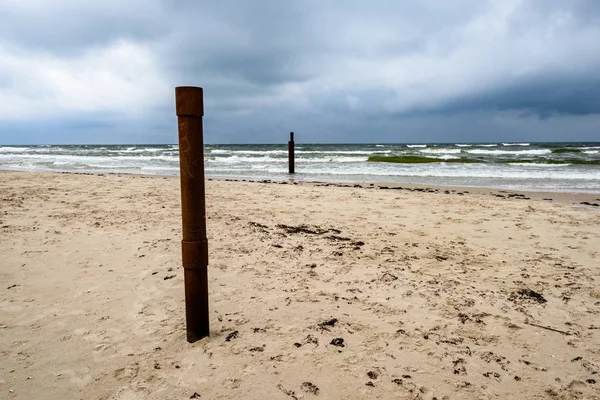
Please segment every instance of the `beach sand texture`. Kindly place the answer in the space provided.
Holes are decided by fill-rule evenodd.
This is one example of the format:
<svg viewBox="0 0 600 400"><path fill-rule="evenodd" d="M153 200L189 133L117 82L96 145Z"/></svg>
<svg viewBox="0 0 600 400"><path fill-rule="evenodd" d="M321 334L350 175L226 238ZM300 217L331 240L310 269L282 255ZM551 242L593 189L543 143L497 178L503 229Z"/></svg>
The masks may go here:
<svg viewBox="0 0 600 400"><path fill-rule="evenodd" d="M488 195L366 188L217 181L207 182L207 223L210 254L209 276L211 337L189 345L185 339L179 179L168 177L21 173L0 173L0 398L39 399L431 399L600 399L600 208L569 202L501 198Z"/></svg>

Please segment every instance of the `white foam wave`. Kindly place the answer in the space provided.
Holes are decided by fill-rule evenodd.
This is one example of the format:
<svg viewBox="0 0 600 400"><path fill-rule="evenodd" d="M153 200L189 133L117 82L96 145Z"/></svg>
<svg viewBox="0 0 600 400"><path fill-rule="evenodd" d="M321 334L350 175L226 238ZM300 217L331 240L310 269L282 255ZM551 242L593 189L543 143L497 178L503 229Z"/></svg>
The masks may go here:
<svg viewBox="0 0 600 400"><path fill-rule="evenodd" d="M427 149L420 150L418 151L422 153L435 154L460 154L462 150L460 149L439 148L431 148Z"/></svg>
<svg viewBox="0 0 600 400"><path fill-rule="evenodd" d="M502 143L503 146L530 146L530 143Z"/></svg>
<svg viewBox="0 0 600 400"><path fill-rule="evenodd" d="M156 171L168 171L177 172L179 171L179 167L174 167L162 166L158 167L154 166L144 166L140 168L141 170Z"/></svg>
<svg viewBox="0 0 600 400"><path fill-rule="evenodd" d="M481 147L496 147L499 145L497 144L479 144L476 146Z"/></svg>
<svg viewBox="0 0 600 400"><path fill-rule="evenodd" d="M0 147L0 153L16 153L27 152L31 150L31 148L23 147L12 147L8 146L6 147Z"/></svg>
<svg viewBox="0 0 600 400"><path fill-rule="evenodd" d="M582 152L585 154L599 154L600 152L600 150L587 150Z"/></svg>
<svg viewBox="0 0 600 400"><path fill-rule="evenodd" d="M296 162L313 163L321 163L325 162L334 163L343 163L366 162L368 159L368 157L341 157L338 156L334 157L330 157L323 159L296 159Z"/></svg>
<svg viewBox="0 0 600 400"><path fill-rule="evenodd" d="M441 178L445 177L462 178L492 178L526 180L531 179L548 179L548 170L544 168L514 168L494 167L482 165L473 166L472 164L466 165L444 164L430 165L432 164L407 165L395 164L391 166L368 168L354 168L324 169L316 168L302 172L307 174L350 175L392 176L405 177L430 177ZM568 169L556 170L552 171L553 179L572 181L600 181L600 173L595 171L572 171Z"/></svg>
<svg viewBox="0 0 600 400"><path fill-rule="evenodd" d="M287 155L289 151L285 150L271 150L263 151L257 150L259 151L253 150L238 150L233 152L235 153L233 154L254 155Z"/></svg>
<svg viewBox="0 0 600 400"><path fill-rule="evenodd" d="M412 148L426 148L427 146L428 145L414 144L410 144L406 145L407 147Z"/></svg>
<svg viewBox="0 0 600 400"><path fill-rule="evenodd" d="M468 144L455 144L455 146L460 147L471 147L474 145Z"/></svg>
<svg viewBox="0 0 600 400"><path fill-rule="evenodd" d="M227 157L211 157L207 160L212 163L232 164L243 163L253 163L276 162L287 162L287 159L283 158L261 157L243 157L234 155Z"/></svg>
<svg viewBox="0 0 600 400"><path fill-rule="evenodd" d="M235 155L228 157L210 157L208 160L212 163L232 164L241 163L249 164L276 163L287 164L287 158L280 158L266 156L262 157L243 157ZM316 164L339 163L351 163L364 162L368 160L368 157L354 157L332 156L333 157L313 158L296 158L295 162L302 164Z"/></svg>
<svg viewBox="0 0 600 400"><path fill-rule="evenodd" d="M157 160L175 162L179 162L179 157L175 155L170 156L166 155L162 155L158 156L115 156L110 158L118 161L138 161L140 162Z"/></svg>
<svg viewBox="0 0 600 400"><path fill-rule="evenodd" d="M539 155L550 154L552 150L546 149L524 150L494 150L474 149L469 150L464 150L468 153L473 154L479 154L486 155L484 154L493 155Z"/></svg>
<svg viewBox="0 0 600 400"><path fill-rule="evenodd" d="M373 151L351 150L320 151L302 150L297 150L294 154L311 154L334 155L340 154L349 155L354 155L388 154L392 152L391 150ZM276 155L287 156L288 152L287 150L270 150L266 151L252 150L233 150L213 149L209 154L222 154L245 155Z"/></svg>
<svg viewBox="0 0 600 400"><path fill-rule="evenodd" d="M517 166L528 167L549 168L554 168L563 167L571 165L570 163L553 164L537 163L508 163L509 166Z"/></svg>
<svg viewBox="0 0 600 400"><path fill-rule="evenodd" d="M442 155L438 157L438 158L446 160L455 159L460 159L461 157L454 156L450 155Z"/></svg>
<svg viewBox="0 0 600 400"><path fill-rule="evenodd" d="M349 150L345 151L341 150L339 151L301 151L295 153L302 154L334 154L357 155L362 155L383 154L387 154L392 153L392 150L372 151L355 151Z"/></svg>

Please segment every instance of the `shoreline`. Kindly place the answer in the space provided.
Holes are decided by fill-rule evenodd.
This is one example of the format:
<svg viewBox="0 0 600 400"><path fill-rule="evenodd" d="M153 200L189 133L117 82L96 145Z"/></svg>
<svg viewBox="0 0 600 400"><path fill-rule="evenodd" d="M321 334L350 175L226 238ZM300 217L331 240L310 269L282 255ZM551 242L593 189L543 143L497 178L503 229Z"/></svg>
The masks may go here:
<svg viewBox="0 0 600 400"><path fill-rule="evenodd" d="M250 179L216 178L207 177L204 181L240 182L262 184L276 184L283 185L287 184L313 186L365 189L392 190L438 193L461 196L466 194L508 199L552 201L576 204L593 207L600 207L600 193L576 192L557 192L522 190L514 190L485 187L431 185L407 183L387 182L339 182L317 181L295 181L293 177L283 180L260 179L254 180ZM85 172L24 171L4 170L0 169L0 173L45 174L59 174L91 176L129 176L158 179L175 179L179 180L179 176L169 175L122 173Z"/></svg>
<svg viewBox="0 0 600 400"><path fill-rule="evenodd" d="M285 143L264 145L222 145L205 148L205 176L212 179L261 180L318 182L323 181L340 184L367 184L375 181L379 185L408 186L406 185L482 188L509 191L600 194L600 142L532 143L497 143L486 145L468 146L456 143L411 145L399 143L393 144L307 144L297 151L297 174L289 177ZM52 146L45 148L30 146L12 152L7 147L0 155L0 168L18 168L28 172L122 173L167 176L176 176L180 170L177 145L87 145L83 146ZM407 162L397 163L367 161L376 155L388 157L399 157Z"/></svg>

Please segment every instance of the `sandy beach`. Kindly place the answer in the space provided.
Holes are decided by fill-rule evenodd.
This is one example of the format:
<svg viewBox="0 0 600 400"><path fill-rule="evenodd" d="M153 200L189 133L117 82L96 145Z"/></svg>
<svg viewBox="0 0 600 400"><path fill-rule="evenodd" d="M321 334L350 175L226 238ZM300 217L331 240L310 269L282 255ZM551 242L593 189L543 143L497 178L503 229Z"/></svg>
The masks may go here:
<svg viewBox="0 0 600 400"><path fill-rule="evenodd" d="M600 195L533 194L481 189L370 186L207 181L207 224L210 254L209 276L211 336L193 344L186 343L180 245L181 219L178 177L91 175L14 172L0 175L0 398L33 399L489 399L600 399L600 214Z"/></svg>

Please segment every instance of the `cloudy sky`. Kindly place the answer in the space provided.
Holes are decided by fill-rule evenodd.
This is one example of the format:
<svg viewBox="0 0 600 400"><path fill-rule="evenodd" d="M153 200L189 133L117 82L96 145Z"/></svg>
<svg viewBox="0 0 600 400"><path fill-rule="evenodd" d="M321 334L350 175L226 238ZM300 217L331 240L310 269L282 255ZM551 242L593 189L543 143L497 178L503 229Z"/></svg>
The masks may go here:
<svg viewBox="0 0 600 400"><path fill-rule="evenodd" d="M287 142L288 131L296 131L296 142L600 141L600 0L287 0L195 0L0 0L0 144L58 143L176 143L177 137L173 87L184 85L202 86L205 94L205 143L262 143Z"/></svg>

